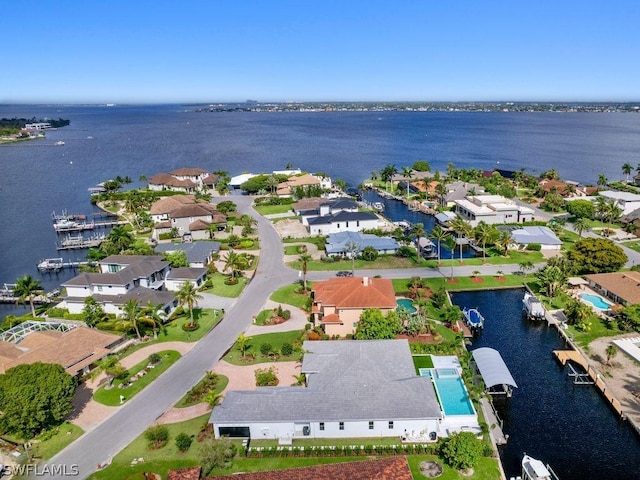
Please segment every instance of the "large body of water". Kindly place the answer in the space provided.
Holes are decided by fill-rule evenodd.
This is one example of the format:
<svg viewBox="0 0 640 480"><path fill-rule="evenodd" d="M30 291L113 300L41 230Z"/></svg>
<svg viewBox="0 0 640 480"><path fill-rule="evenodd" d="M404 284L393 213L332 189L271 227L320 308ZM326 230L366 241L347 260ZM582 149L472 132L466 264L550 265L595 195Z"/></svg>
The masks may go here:
<svg viewBox="0 0 640 480"><path fill-rule="evenodd" d="M499 448L507 477L519 474L523 452L550 464L561 480L612 479L638 479L640 474L640 441L628 423L620 421L594 387L575 385L552 355L553 350L565 348L557 332L543 323L533 323L524 319L521 310L523 290L509 290L457 293L452 296L453 303L461 307L477 307L485 318L484 327L480 336L474 339L470 350L482 347L490 347L499 351L518 385L510 399L496 399L496 408L504 421L504 432L509 435L507 445Z"/></svg>

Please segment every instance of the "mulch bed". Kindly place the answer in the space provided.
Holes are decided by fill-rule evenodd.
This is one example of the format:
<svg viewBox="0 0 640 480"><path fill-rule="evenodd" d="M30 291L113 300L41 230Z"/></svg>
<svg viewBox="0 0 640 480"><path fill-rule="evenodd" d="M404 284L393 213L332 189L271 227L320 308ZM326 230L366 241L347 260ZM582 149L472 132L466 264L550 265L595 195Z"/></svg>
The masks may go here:
<svg viewBox="0 0 640 480"><path fill-rule="evenodd" d="M502 282L506 281L506 277L504 276L497 276L496 279L497 281Z"/></svg>
<svg viewBox="0 0 640 480"><path fill-rule="evenodd" d="M436 343L434 340L433 335L427 334L420 334L416 336L412 336L404 334L396 335L396 339L407 339L409 343L427 343L431 344Z"/></svg>
<svg viewBox="0 0 640 480"><path fill-rule="evenodd" d="M480 277L472 276L471 279L472 282L475 283L483 283L484 280Z"/></svg>
<svg viewBox="0 0 640 480"><path fill-rule="evenodd" d="M287 321L285 318L279 316L275 316L268 320L269 321L264 322L264 326L268 326L277 325L283 323Z"/></svg>

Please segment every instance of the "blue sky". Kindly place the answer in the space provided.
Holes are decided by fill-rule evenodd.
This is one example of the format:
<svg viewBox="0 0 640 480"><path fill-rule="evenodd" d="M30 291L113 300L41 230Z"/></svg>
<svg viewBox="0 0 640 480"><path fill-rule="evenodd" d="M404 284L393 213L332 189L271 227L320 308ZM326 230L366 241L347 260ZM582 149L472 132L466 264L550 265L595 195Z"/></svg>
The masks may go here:
<svg viewBox="0 0 640 480"><path fill-rule="evenodd" d="M0 0L0 28L5 39L0 71L0 102L119 103L266 101L460 101L464 100L579 101L640 101L640 35L637 30L640 13L640 2L623 0L613 1L506 1L422 0L418 1L294 0L191 0L187 1L107 0L43 0L29 5L9 0Z"/></svg>

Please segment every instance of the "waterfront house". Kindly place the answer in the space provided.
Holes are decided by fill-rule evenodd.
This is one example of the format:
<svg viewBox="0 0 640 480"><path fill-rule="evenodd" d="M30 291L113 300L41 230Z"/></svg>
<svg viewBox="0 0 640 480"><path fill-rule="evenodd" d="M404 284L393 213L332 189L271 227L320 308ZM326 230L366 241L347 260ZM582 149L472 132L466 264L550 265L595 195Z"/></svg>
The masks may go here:
<svg viewBox="0 0 640 480"><path fill-rule="evenodd" d="M484 188L478 184L458 181L449 184L445 184L446 193L445 193L439 197L440 206L445 207L451 207L455 206L455 201L463 199L469 195L479 195L484 193Z"/></svg>
<svg viewBox="0 0 640 480"><path fill-rule="evenodd" d="M191 234L192 239L196 240L201 239L208 239L210 236L207 229L210 224L214 224L223 229L226 224L226 216L219 212L214 205L206 203L200 203L196 204L190 204L184 205L170 212L169 216L170 224L170 230L176 228L179 236L183 236L186 234Z"/></svg>
<svg viewBox="0 0 640 480"><path fill-rule="evenodd" d="M169 174L161 173L153 176L148 179L148 184L149 190L156 191L160 191L167 190L188 193L193 193L198 189L198 185L190 180L181 180L176 178Z"/></svg>
<svg viewBox="0 0 640 480"><path fill-rule="evenodd" d="M397 308L395 294L391 280L380 278L358 277L339 277L323 281L315 282L312 287L312 317L315 325L320 326L327 335L334 336L344 336L355 333L360 317L365 309L376 308L385 314Z"/></svg>
<svg viewBox="0 0 640 480"><path fill-rule="evenodd" d="M197 203L193 195L173 195L171 196L163 197L152 204L149 212L154 222L160 222L169 220L171 212L184 205Z"/></svg>
<svg viewBox="0 0 640 480"><path fill-rule="evenodd" d="M620 222L625 226L625 231L632 231L634 235L638 236L640 233L640 208L638 208L625 215L620 218ZM631 228L627 227L627 225L631 225ZM626 229L629 228L629 230Z"/></svg>
<svg viewBox="0 0 640 480"><path fill-rule="evenodd" d="M400 247L396 240L390 237L381 237L371 234L364 234L360 232L350 232L329 233L325 247L327 255L344 255L347 248L347 244L351 242L359 245L361 251L367 247L372 247L380 254L395 254Z"/></svg>
<svg viewBox="0 0 640 480"><path fill-rule="evenodd" d="M220 243L213 241L203 240L199 241L186 243L162 243L155 246L154 249L156 253L169 253L177 251L184 251L190 267L204 268L208 266L213 260L214 255L220 251Z"/></svg>
<svg viewBox="0 0 640 480"><path fill-rule="evenodd" d="M207 269L199 267L179 267L177 268L173 268L169 273L165 281L165 288L169 291L178 291L183 287L185 283L191 283L195 288L199 288L203 285L207 278Z"/></svg>
<svg viewBox="0 0 640 480"><path fill-rule="evenodd" d="M203 178L202 183L203 187L210 190L214 190L220 178L219 175L211 174L210 174Z"/></svg>
<svg viewBox="0 0 640 480"><path fill-rule="evenodd" d="M330 178L306 173L301 175L289 177L285 182L280 183L277 187L276 194L279 196L290 196L294 194L296 187L302 187L317 186L324 190L329 190L332 186L332 182Z"/></svg>
<svg viewBox="0 0 640 480"><path fill-rule="evenodd" d="M66 295L60 307L68 309L70 313L82 313L85 299L90 296L103 306L105 313L111 313L122 316L122 307L129 299L136 299L142 307L150 301L156 305L167 314L171 313L176 305L174 295L164 291L160 291L170 270L169 262L158 256L116 255L112 255L99 262L99 273L85 272L65 282L61 286L66 289Z"/></svg>
<svg viewBox="0 0 640 480"><path fill-rule="evenodd" d="M71 375L76 376L88 373L92 365L98 362L110 353L115 346L122 342L124 337L88 328L77 322L50 320L45 322L27 321L4 332L0 339L0 374L4 374L8 370L19 365L30 364L38 362L59 364Z"/></svg>
<svg viewBox="0 0 640 480"><path fill-rule="evenodd" d="M186 180L190 181L196 185L200 189L202 189L204 179L209 176L209 172L201 168L181 168L171 171L170 175L179 180Z"/></svg>
<svg viewBox="0 0 640 480"><path fill-rule="evenodd" d="M627 192L611 191L601 191L598 195L612 201L619 207L623 210L621 215L625 215L629 214L640 207L640 195Z"/></svg>
<svg viewBox="0 0 640 480"><path fill-rule="evenodd" d="M430 378L416 375L407 340L371 340L367 341L306 341L303 345L304 356L301 369L306 378L306 387L260 387L252 391L229 391L223 402L213 410L210 419L216 438L227 436L257 439L276 439L282 444L290 444L294 439L309 438L390 437L399 438L412 432L435 439L443 431L441 425L443 418Z"/></svg>
<svg viewBox="0 0 640 480"><path fill-rule="evenodd" d="M628 306L631 305L640 304L640 272L628 271L626 272L619 272L605 273L585 275L585 279L589 282L589 286L599 293L616 303Z"/></svg>
<svg viewBox="0 0 640 480"><path fill-rule="evenodd" d="M375 229L379 227L379 220L378 216L370 212L354 212L342 211L335 214L324 215L308 219L308 224L310 235L326 235L332 233L351 231L360 231L368 229Z"/></svg>
<svg viewBox="0 0 640 480"><path fill-rule="evenodd" d="M525 249L531 244L538 244L541 246L541 250L560 250L562 246L562 242L554 233L550 228L543 226L525 226L511 231L512 242L518 249Z"/></svg>
<svg viewBox="0 0 640 480"><path fill-rule="evenodd" d="M482 221L487 224L514 223L522 223L534 220L534 212L531 208L518 205L513 201L502 196L498 195L476 195L468 196L454 202L456 208L455 213L475 227Z"/></svg>

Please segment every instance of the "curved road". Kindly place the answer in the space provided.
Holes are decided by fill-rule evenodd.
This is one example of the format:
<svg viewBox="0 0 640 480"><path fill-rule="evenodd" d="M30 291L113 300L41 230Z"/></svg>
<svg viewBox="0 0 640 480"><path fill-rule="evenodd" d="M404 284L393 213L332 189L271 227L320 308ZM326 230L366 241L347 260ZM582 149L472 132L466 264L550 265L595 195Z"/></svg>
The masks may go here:
<svg viewBox="0 0 640 480"><path fill-rule="evenodd" d="M211 369L232 345L239 334L243 332L251 325L252 319L274 290L299 280L299 273L284 265L283 260L284 250L280 238L271 222L258 214L250 207L254 198L245 196L232 197L240 213L247 213L257 219L261 246L259 263L255 275L242 294L228 311L219 325L204 337L184 356L150 385L100 424L82 436L49 461L49 465L77 465L80 478L86 478L94 472L98 465L108 462L170 408ZM431 277L451 275L451 267L443 267L439 269L357 270L359 276L373 276L383 273L386 278L408 278L412 276ZM470 276L475 269L489 275L501 270L509 273L520 269L517 265L488 266L453 267L453 275L458 276ZM307 274L308 280L321 280L335 277L335 271L314 271ZM47 478L69 478L62 476L52 475Z"/></svg>

